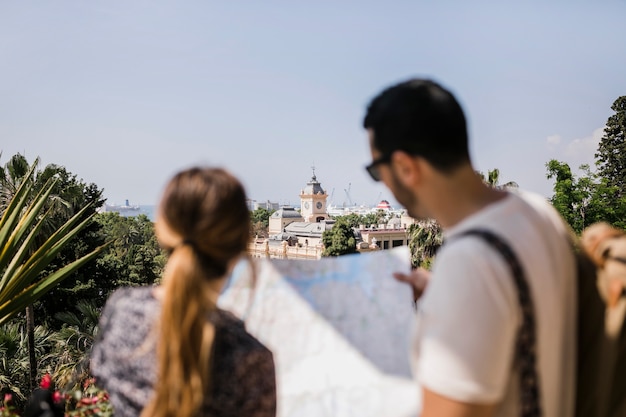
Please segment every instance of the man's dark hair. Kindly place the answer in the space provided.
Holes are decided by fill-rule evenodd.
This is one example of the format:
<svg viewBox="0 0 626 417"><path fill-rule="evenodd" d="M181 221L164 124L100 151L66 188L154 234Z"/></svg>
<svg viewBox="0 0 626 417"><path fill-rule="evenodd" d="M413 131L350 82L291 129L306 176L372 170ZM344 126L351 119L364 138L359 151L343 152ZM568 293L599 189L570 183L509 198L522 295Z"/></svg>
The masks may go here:
<svg viewBox="0 0 626 417"><path fill-rule="evenodd" d="M466 123L462 108L451 93L435 82L423 79L411 79L386 89L370 102L363 124L364 128L373 130L373 146L385 156L397 150L401 150L413 155L418 155L424 158L438 170L448 172L469 161L468 141Z"/></svg>

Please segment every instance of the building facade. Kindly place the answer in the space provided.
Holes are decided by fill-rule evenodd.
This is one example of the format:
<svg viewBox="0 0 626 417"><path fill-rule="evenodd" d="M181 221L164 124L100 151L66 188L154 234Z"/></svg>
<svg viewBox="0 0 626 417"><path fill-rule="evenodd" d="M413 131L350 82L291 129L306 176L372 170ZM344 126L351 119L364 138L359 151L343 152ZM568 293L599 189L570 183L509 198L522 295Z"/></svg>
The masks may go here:
<svg viewBox="0 0 626 417"><path fill-rule="evenodd" d="M253 256L277 258L319 259L323 250L322 237L324 231L332 229L335 220L331 219L328 213L327 201L328 195L318 180L313 169L313 174L310 180L300 192L300 212L293 207L281 207L269 217L269 238L257 240L250 244L250 252ZM408 245L407 227L416 221L404 214L400 217L393 217L388 223L369 227L360 226L355 232L355 237L357 241L357 250L362 252L391 249L395 247ZM392 206L384 199L375 209L390 211Z"/></svg>
<svg viewBox="0 0 626 417"><path fill-rule="evenodd" d="M301 190L300 194L301 208L301 214L304 219L304 222L315 223L325 220L329 220L329 216L327 212L327 201L328 195L316 178L314 170L311 180L307 184L305 188Z"/></svg>

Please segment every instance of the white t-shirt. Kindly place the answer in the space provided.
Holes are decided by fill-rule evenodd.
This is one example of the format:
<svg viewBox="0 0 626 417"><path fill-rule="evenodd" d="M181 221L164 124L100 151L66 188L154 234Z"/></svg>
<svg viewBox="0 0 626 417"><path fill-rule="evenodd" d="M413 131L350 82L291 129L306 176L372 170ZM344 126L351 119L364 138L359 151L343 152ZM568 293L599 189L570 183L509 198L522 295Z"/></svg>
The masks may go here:
<svg viewBox="0 0 626 417"><path fill-rule="evenodd" d="M412 353L413 366L418 382L427 389L454 400L472 403L498 403L496 416L519 416L519 376L514 365L514 350L516 335L521 322L521 313L515 285L509 268L502 255L479 236L454 236L468 229L483 228L492 231L509 243L523 267L530 286L535 308L538 348L537 355L541 402L545 416L571 417L573 413L575 378L575 349L576 278L574 257L566 237L567 230L558 213L540 195L513 193L464 220L446 232L444 237L449 242L440 249L433 268L432 278L419 306L416 323Z"/></svg>

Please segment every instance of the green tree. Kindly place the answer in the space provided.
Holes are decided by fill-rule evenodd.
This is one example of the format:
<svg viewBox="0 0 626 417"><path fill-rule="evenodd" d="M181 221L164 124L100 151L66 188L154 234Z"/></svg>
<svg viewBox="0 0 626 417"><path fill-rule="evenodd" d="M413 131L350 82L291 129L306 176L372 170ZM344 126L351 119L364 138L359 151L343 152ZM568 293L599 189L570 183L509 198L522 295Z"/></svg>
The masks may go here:
<svg viewBox="0 0 626 417"><path fill-rule="evenodd" d="M29 345L27 333L24 320L11 320L13 321L0 326L0 397L8 393L13 394L16 398L16 405L20 408L25 402L30 391L29 376ZM43 326L36 326L34 330L35 350L40 356L49 350L51 345L50 332Z"/></svg>
<svg viewBox="0 0 626 417"><path fill-rule="evenodd" d="M584 224L585 196L580 192L577 179L572 172L568 164L553 159L546 164L547 170L547 178L555 180L553 188L554 195L549 199L551 203L571 227L580 234Z"/></svg>
<svg viewBox="0 0 626 417"><path fill-rule="evenodd" d="M75 311L62 312L57 314L57 318L63 322L63 327L59 330L50 334L49 340L52 345L50 353L42 359L43 367L47 367L57 384L66 388L79 388L73 385L78 381L85 381L89 375L88 358L97 333L100 311L93 300L81 300L75 307Z"/></svg>
<svg viewBox="0 0 626 417"><path fill-rule="evenodd" d="M107 275L98 267L101 256L94 261L88 263L73 273L33 305L38 324L48 324L52 330L58 330L62 323L54 317L60 312L66 311L69 306L74 306L82 299L93 299L97 296L95 291L87 291L107 279ZM48 164L37 178L53 176L58 184L55 193L65 204L69 213L77 213L82 207L91 206L85 214L97 219L97 209L103 205L102 190L92 183L87 184L61 166ZM107 241L106 237L97 221L92 221L71 241L65 246L47 268L49 270L60 267L73 259L79 258L101 246Z"/></svg>
<svg viewBox="0 0 626 417"><path fill-rule="evenodd" d="M269 236L269 219L271 215L276 211L274 210L270 210L260 207L251 212L251 216L252 230L251 229L252 236L267 237Z"/></svg>
<svg viewBox="0 0 626 417"><path fill-rule="evenodd" d="M599 175L606 180L606 185L610 187L615 187L616 195L614 196L621 197L625 194L626 176L626 96L620 96L613 104L611 108L615 113L608 118L605 129L604 134L599 143L598 149L595 155Z"/></svg>
<svg viewBox="0 0 626 417"><path fill-rule="evenodd" d="M361 224L365 225L365 227L369 227L373 225L377 226L380 224L387 224L386 214L384 210L380 210L373 211L361 216Z"/></svg>
<svg viewBox="0 0 626 417"><path fill-rule="evenodd" d="M376 226L380 224L386 224L387 222L388 213L381 209L377 209L379 210L369 212L365 214L361 215L355 213L351 213L344 215L334 217L335 220L340 220L348 224L354 229L360 225L364 225L365 227Z"/></svg>
<svg viewBox="0 0 626 417"><path fill-rule="evenodd" d="M356 241L353 230L346 220L338 218L331 229L323 232L322 237L322 241L324 248L321 256L338 256L348 254L356 253Z"/></svg>
<svg viewBox="0 0 626 417"><path fill-rule="evenodd" d="M595 222L604 221L618 228L626 228L626 194L624 190L626 183L626 96L620 96L613 104L611 108L616 113L608 118L603 136L600 141L595 157L596 172L592 172L588 165L581 166L582 174L577 177L572 172L568 164L554 160L549 161L546 165L548 171L547 177L555 181L553 189L554 193L550 200L554 206L575 231L579 233L586 227Z"/></svg>
<svg viewBox="0 0 626 417"><path fill-rule="evenodd" d="M110 294L119 286L130 286L151 285L159 282L166 260L166 254L161 249L156 238L152 221L144 215L126 217L114 212L95 214L91 231L78 237L71 248L78 254L96 242L111 242L97 259L75 273L54 289L36 305L37 317L46 317L46 322L52 330L60 330L64 323L56 317L84 300L92 300L98 309L102 308Z"/></svg>
<svg viewBox="0 0 626 417"><path fill-rule="evenodd" d="M12 158L0 171L0 210L2 214L0 221L0 246L4 249L0 254L0 324L5 323L21 309L28 307L70 274L100 253L98 249L87 254L75 262L71 261L64 266L49 268L53 261L68 243L73 238L90 223L92 214L86 213L94 207L88 205L71 217L66 209L69 204L53 193L58 185L59 179L48 171L49 176L39 175L36 170L39 160L29 166L25 158L18 154ZM29 331L31 370L30 378L32 385L36 383L36 364L34 348L34 322L32 308L27 308L27 326Z"/></svg>
<svg viewBox="0 0 626 417"><path fill-rule="evenodd" d="M596 222L604 221L623 229L626 225L626 196L617 196L616 186L608 185L606 180L590 170L589 165L580 165L582 174L578 176L574 175L568 164L555 160L551 160L546 164L547 170L547 178L554 180L553 193L550 202L576 233L580 234L584 228Z"/></svg>
<svg viewBox="0 0 626 417"><path fill-rule="evenodd" d="M499 169L495 168L488 171L486 176L481 172L476 172L482 179L486 184L493 188L502 189L514 188L518 188L520 186L516 182L512 181L507 182L503 184L500 184L500 173Z"/></svg>
<svg viewBox="0 0 626 417"><path fill-rule="evenodd" d="M97 262L108 276L105 287L99 284L92 288L101 292L105 300L111 291L120 286L134 286L155 284L159 280L166 262L166 256L159 246L154 230L154 225L146 215L127 217L112 212L110 213L100 213L95 220L101 225L107 241L114 242Z"/></svg>
<svg viewBox="0 0 626 417"><path fill-rule="evenodd" d="M269 225L269 219L271 215L275 212L275 210L271 210L264 208L260 207L255 210L251 212L251 221L254 223L261 222L264 227L268 227Z"/></svg>
<svg viewBox="0 0 626 417"><path fill-rule="evenodd" d="M27 339L26 333L17 321L0 326L0 396L8 393L16 395L18 399L25 400L29 387L28 383L29 367Z"/></svg>
<svg viewBox="0 0 626 417"><path fill-rule="evenodd" d="M442 230L439 224L433 220L423 220L409 226L407 231L408 235L408 243L411 256L411 263L414 268L421 267L428 268L436 252L443 242L443 235Z"/></svg>
<svg viewBox="0 0 626 417"><path fill-rule="evenodd" d="M342 219L341 220L349 225L353 228L359 227L359 225L364 224L363 220L363 216L360 215L355 213L348 213L350 214L335 217L335 221L336 220Z"/></svg>

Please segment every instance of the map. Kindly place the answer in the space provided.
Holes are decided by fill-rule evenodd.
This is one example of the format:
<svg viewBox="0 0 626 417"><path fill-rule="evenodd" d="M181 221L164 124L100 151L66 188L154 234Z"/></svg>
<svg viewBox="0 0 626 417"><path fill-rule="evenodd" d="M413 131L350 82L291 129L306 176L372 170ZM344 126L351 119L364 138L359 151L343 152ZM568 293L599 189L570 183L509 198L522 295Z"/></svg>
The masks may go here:
<svg viewBox="0 0 626 417"><path fill-rule="evenodd" d="M410 263L407 246L394 249L311 261L303 260L255 259L253 263L243 262L237 266L227 287L219 300L220 307L229 310L245 321L247 330L273 351L276 367L279 417L413 417L417 415L419 390L411 376L409 357L411 325L414 318L409 287L396 281L390 274L395 271L408 272Z"/></svg>

